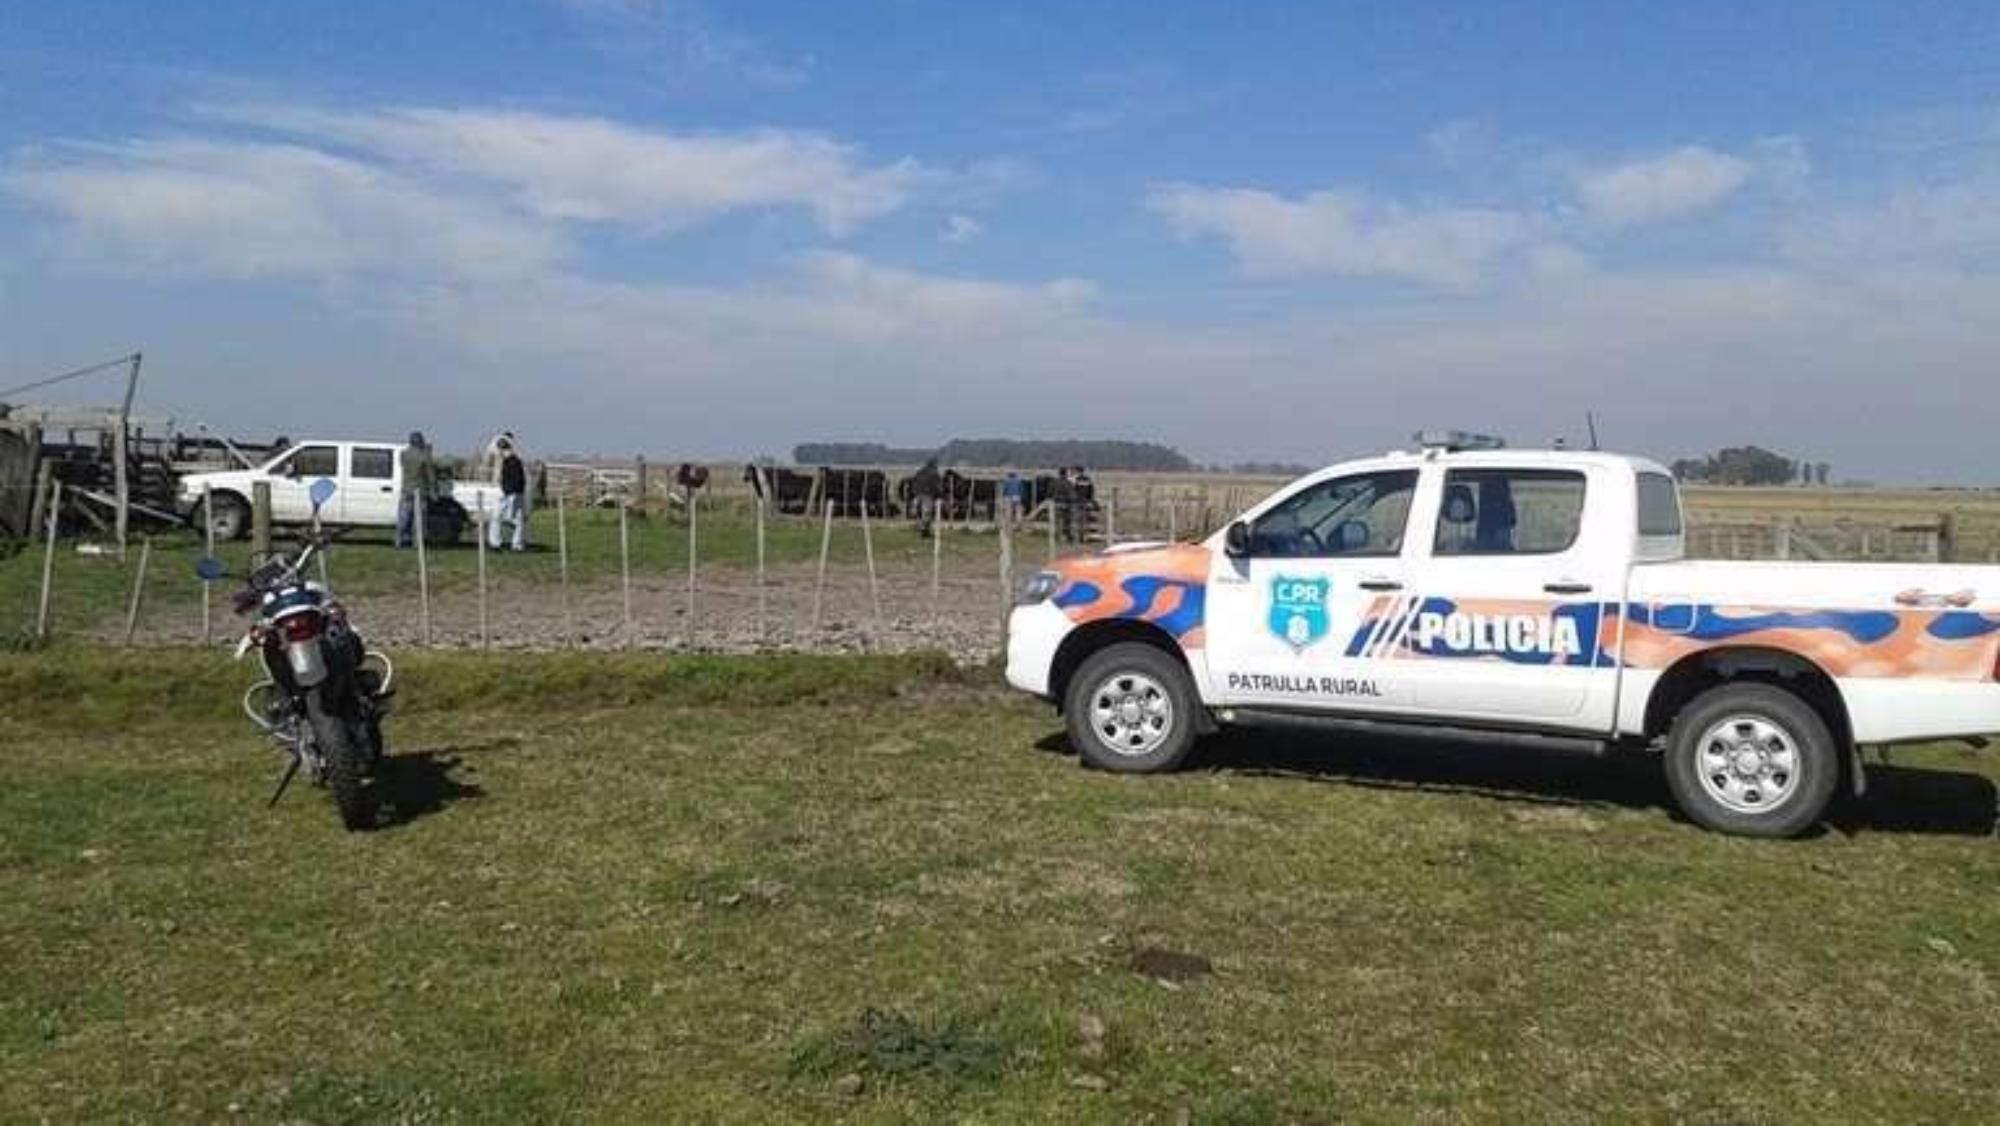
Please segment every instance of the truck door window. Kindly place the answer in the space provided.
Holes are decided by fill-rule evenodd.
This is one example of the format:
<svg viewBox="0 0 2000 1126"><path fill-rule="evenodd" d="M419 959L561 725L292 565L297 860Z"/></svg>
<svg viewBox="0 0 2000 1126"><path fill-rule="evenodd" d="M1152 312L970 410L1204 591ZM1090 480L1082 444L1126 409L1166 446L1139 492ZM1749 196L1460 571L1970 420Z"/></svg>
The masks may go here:
<svg viewBox="0 0 2000 1126"><path fill-rule="evenodd" d="M1505 554L1556 554L1574 545L1581 527L1585 490L1585 476L1573 471L1530 469L1455 469L1448 472L1433 547L1434 556Z"/></svg>
<svg viewBox="0 0 2000 1126"><path fill-rule="evenodd" d="M338 475L338 447L326 445L313 445L298 448L279 468L279 472L284 476L307 481L321 477L334 477Z"/></svg>
<svg viewBox="0 0 2000 1126"><path fill-rule="evenodd" d="M1336 478L1304 487L1259 517L1252 528L1252 554L1260 557L1293 558L1390 556L1400 553L1418 476L1415 470L1372 473Z"/></svg>
<svg viewBox="0 0 2000 1126"><path fill-rule="evenodd" d="M391 449L372 447L356 447L352 452L353 477L360 479L387 480L393 478L394 464L394 453Z"/></svg>

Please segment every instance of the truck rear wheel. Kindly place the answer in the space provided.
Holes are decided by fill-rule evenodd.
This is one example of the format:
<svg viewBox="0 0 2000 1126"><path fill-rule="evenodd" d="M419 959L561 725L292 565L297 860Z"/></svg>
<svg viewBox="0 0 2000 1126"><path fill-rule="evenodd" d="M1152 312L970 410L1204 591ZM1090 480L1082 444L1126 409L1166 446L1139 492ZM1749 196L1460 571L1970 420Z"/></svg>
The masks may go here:
<svg viewBox="0 0 2000 1126"><path fill-rule="evenodd" d="M213 493L196 510L212 529L216 541L232 541L243 537L248 533L251 513L248 505L239 497L230 493Z"/></svg>
<svg viewBox="0 0 2000 1126"><path fill-rule="evenodd" d="M1064 708L1071 742L1087 764L1106 770L1125 773L1164 772L1178 767L1195 744L1198 701L1185 665L1156 647L1139 643L1123 643L1109 646L1085 660L1070 681Z"/></svg>
<svg viewBox="0 0 2000 1126"><path fill-rule="evenodd" d="M1765 683L1733 683L1713 688L1692 700L1675 719L1666 748L1665 767L1668 784L1679 807L1693 820L1711 829L1743 836L1792 837L1817 823L1836 790L1840 773L1840 754L1824 720L1813 707L1791 692Z"/></svg>

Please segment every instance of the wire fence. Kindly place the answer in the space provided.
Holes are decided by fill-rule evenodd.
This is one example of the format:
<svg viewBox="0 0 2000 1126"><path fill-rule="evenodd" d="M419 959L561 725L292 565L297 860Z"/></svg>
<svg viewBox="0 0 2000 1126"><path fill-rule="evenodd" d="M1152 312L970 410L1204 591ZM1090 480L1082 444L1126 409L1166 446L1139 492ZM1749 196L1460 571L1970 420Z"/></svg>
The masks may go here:
<svg viewBox="0 0 2000 1126"><path fill-rule="evenodd" d="M320 577L348 604L362 630L385 644L512 648L621 647L709 650L943 650L965 660L988 660L1001 649L1005 615L1018 582L1047 559L1111 542L1200 538L1230 516L1217 497L1202 501L1166 488L1135 493L1124 482L1101 490L1098 515L1072 520L1056 505L937 520L933 538L901 515L841 517L824 497L817 513L781 516L746 487L670 495L665 487L640 490L636 476L627 490L557 491L530 513L520 552L509 530L494 540L492 514L481 512L459 540L398 550L384 529L346 530L325 554ZM72 637L121 646L234 641L244 626L228 609L236 580L202 583L193 562L213 553L240 577L253 562L242 540L211 544L206 533L185 527L139 529L122 555L108 536L61 497L0 488L8 538L0 542L0 640ZM1691 524L1687 539L1693 557L1997 562L2000 550L1989 543L1967 545L1945 518L1926 524L1776 519Z"/></svg>

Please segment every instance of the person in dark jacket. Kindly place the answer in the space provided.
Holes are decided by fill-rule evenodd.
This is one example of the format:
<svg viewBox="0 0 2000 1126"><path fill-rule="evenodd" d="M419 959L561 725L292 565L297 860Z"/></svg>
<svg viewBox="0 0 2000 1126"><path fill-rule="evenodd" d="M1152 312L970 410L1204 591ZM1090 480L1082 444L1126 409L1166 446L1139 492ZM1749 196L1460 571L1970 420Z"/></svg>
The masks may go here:
<svg viewBox="0 0 2000 1126"><path fill-rule="evenodd" d="M427 512L430 501L437 495L438 489L436 466L429 444L421 431L413 431L406 446L401 453L399 463L402 478L394 543L397 548L408 548L414 543L415 522L419 515Z"/></svg>
<svg viewBox="0 0 2000 1126"><path fill-rule="evenodd" d="M501 549L511 527L511 549L518 552L527 549L528 500L526 468L509 435L497 448L498 466L496 476L502 494L500 504L487 529L489 546L495 550Z"/></svg>
<svg viewBox="0 0 2000 1126"><path fill-rule="evenodd" d="M918 469L911 479L912 501L921 537L928 538L932 535L937 509L937 502L942 482L936 458L930 458Z"/></svg>

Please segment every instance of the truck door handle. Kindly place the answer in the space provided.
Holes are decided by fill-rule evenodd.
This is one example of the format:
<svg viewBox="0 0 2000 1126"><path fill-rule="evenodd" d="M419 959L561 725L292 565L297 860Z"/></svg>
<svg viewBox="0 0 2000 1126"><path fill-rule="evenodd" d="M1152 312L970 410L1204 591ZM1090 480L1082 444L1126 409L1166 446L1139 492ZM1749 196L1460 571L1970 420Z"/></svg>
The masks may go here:
<svg viewBox="0 0 2000 1126"><path fill-rule="evenodd" d="M1546 583L1543 588L1546 593L1562 595L1571 595L1589 593L1592 589L1592 585L1588 583L1565 580Z"/></svg>
<svg viewBox="0 0 2000 1126"><path fill-rule="evenodd" d="M1395 580L1381 577L1363 579L1357 584L1361 589L1373 592L1383 592L1400 591L1404 585Z"/></svg>

